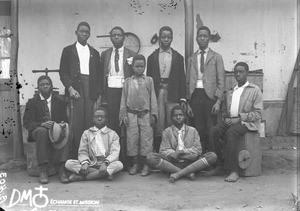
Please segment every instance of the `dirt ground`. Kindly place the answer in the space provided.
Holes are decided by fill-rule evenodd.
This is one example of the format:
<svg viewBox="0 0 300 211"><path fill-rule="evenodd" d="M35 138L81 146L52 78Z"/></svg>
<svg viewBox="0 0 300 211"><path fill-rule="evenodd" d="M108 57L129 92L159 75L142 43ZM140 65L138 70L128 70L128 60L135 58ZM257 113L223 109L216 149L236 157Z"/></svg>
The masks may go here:
<svg viewBox="0 0 300 211"><path fill-rule="evenodd" d="M0 206L6 210L74 210L84 210L88 211L99 210L109 211L114 210L118 211L133 210L139 211L148 210L242 210L296 210L291 193L297 194L297 176L295 168L284 170L265 170L260 177L249 177L241 178L235 183L230 183L224 182L224 176L204 177L198 175L194 181L190 181L184 178L179 180L172 184L168 180L168 175L156 172L145 178L138 175L130 176L127 172L122 172L115 176L114 181L110 182L105 180L80 182L63 185L59 182L57 176L50 177L50 183L42 186L49 189L43 191L44 196L48 199L48 204L42 207L46 203L45 198L39 198L38 191L34 189L39 187L38 178L28 176L26 170L16 170L0 171L3 173L0 182L1 185L6 185L7 189L1 191L0 184ZM4 195L7 196L7 200L1 204L1 200ZM25 194L22 202L20 197L23 192L25 189ZM33 207L37 204L37 208Z"/></svg>

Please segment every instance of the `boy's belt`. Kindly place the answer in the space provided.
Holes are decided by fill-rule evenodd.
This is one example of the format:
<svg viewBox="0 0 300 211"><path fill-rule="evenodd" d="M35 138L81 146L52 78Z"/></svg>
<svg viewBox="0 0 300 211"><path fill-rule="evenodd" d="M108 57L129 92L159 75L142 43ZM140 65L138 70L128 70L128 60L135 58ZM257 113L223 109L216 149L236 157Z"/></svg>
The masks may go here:
<svg viewBox="0 0 300 211"><path fill-rule="evenodd" d="M137 115L139 116L137 117L139 117L148 113L149 113L149 110L139 111L133 110L128 107L127 108L127 112L130 113Z"/></svg>

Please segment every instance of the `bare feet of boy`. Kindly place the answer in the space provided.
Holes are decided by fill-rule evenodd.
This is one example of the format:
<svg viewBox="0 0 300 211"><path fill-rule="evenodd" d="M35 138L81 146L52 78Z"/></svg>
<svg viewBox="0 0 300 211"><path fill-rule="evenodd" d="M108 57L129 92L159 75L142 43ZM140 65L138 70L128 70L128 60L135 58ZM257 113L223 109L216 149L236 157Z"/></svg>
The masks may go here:
<svg viewBox="0 0 300 211"><path fill-rule="evenodd" d="M172 183L173 183L178 179L176 173L174 173L170 175L169 181Z"/></svg>
<svg viewBox="0 0 300 211"><path fill-rule="evenodd" d="M225 180L225 181L230 182L236 182L238 180L239 176L237 172L231 172L231 173Z"/></svg>

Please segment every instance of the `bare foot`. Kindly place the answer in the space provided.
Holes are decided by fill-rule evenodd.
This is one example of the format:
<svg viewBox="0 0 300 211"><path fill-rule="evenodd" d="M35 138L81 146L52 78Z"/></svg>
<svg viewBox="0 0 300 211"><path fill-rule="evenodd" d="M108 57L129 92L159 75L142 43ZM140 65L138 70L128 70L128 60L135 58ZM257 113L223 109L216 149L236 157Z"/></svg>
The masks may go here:
<svg viewBox="0 0 300 211"><path fill-rule="evenodd" d="M231 173L225 180L225 181L230 182L236 182L238 180L239 176L237 172L231 172Z"/></svg>
<svg viewBox="0 0 300 211"><path fill-rule="evenodd" d="M169 180L171 183L174 183L177 179L176 173L172 174L171 173Z"/></svg>
<svg viewBox="0 0 300 211"><path fill-rule="evenodd" d="M192 173L186 176L186 177L192 181L195 179L195 173Z"/></svg>
<svg viewBox="0 0 300 211"><path fill-rule="evenodd" d="M85 180L85 177L83 175L77 174L72 174L71 176L70 174L69 181L69 182L80 181Z"/></svg>

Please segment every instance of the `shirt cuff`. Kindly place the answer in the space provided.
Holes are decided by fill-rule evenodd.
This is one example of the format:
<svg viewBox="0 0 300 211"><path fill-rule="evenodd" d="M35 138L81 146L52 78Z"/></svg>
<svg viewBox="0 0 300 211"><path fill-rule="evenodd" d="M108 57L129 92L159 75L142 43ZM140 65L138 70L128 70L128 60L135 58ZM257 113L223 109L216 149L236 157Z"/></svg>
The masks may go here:
<svg viewBox="0 0 300 211"><path fill-rule="evenodd" d="M186 102L188 101L184 98L181 98L180 101Z"/></svg>
<svg viewBox="0 0 300 211"><path fill-rule="evenodd" d="M89 161L87 160L85 160L81 162L81 165L83 165L87 163L89 164Z"/></svg>

